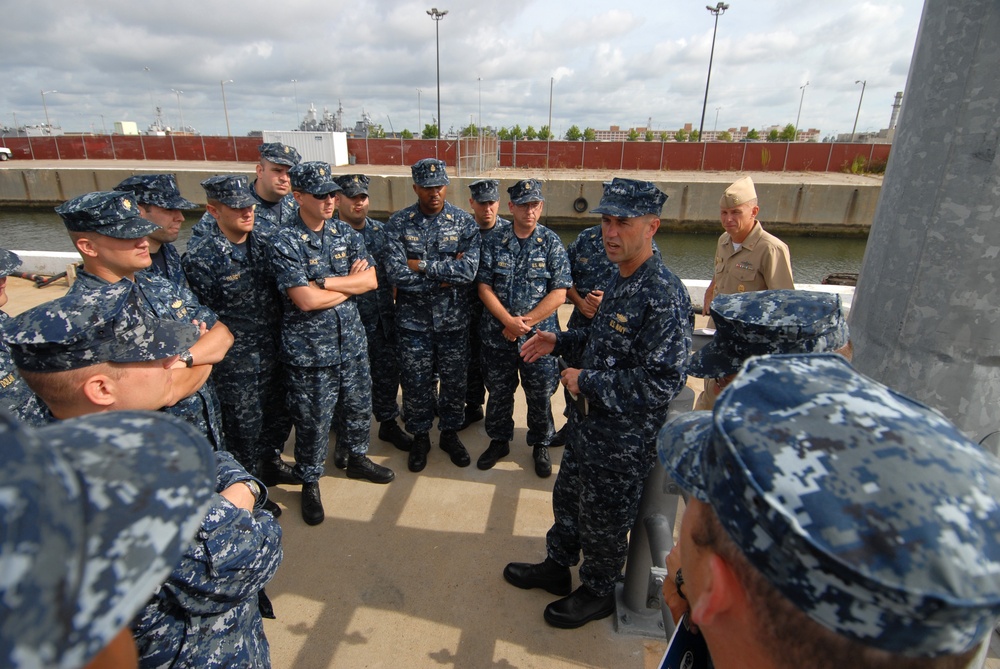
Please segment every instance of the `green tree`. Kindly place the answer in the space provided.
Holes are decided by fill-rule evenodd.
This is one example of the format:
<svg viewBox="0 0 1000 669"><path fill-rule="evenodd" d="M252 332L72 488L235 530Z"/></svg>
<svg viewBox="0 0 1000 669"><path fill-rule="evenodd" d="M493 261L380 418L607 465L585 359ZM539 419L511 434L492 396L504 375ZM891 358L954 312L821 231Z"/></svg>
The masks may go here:
<svg viewBox="0 0 1000 669"><path fill-rule="evenodd" d="M783 141L795 141L797 132L795 126L789 122L779 134L779 139Z"/></svg>
<svg viewBox="0 0 1000 669"><path fill-rule="evenodd" d="M469 125L461 129L460 134L463 137L478 137L478 127L474 124L470 123Z"/></svg>
<svg viewBox="0 0 1000 669"><path fill-rule="evenodd" d="M688 135L687 131L683 128L676 130L674 136L675 141L679 142L683 142L687 141Z"/></svg>
<svg viewBox="0 0 1000 669"><path fill-rule="evenodd" d="M638 131L634 129L630 129L627 135L627 141L633 142L638 140L639 136Z"/></svg>
<svg viewBox="0 0 1000 669"><path fill-rule="evenodd" d="M749 131L746 135L746 139L750 140L755 141L759 140L760 136L759 132L754 128Z"/></svg>
<svg viewBox="0 0 1000 669"><path fill-rule="evenodd" d="M538 132L538 139L542 140L546 140L555 139L554 135L550 132L549 126L545 125L540 128Z"/></svg>
<svg viewBox="0 0 1000 669"><path fill-rule="evenodd" d="M775 142L779 140L779 132L776 128L769 131L767 137L768 141Z"/></svg>
<svg viewBox="0 0 1000 669"><path fill-rule="evenodd" d="M661 142L665 142L668 141L668 134L665 130L659 134L659 138Z"/></svg>
<svg viewBox="0 0 1000 669"><path fill-rule="evenodd" d="M511 128L510 132L511 136L511 139L519 140L524 137L524 133L519 125L516 125Z"/></svg>
<svg viewBox="0 0 1000 669"><path fill-rule="evenodd" d="M728 131L723 131L718 134L717 140L724 142L732 142L733 138L732 134Z"/></svg>
<svg viewBox="0 0 1000 669"><path fill-rule="evenodd" d="M595 129L588 127L583 132L583 137L584 141L596 141L597 138Z"/></svg>
<svg viewBox="0 0 1000 669"><path fill-rule="evenodd" d="M698 142L699 140L699 131L695 130L692 130L689 136L688 141L691 142Z"/></svg>
<svg viewBox="0 0 1000 669"><path fill-rule="evenodd" d="M653 131L648 129L645 133L644 140L647 142L653 142L655 139L655 135Z"/></svg>
<svg viewBox="0 0 1000 669"><path fill-rule="evenodd" d="M385 138L386 134L384 129L381 124L373 124L368 127L368 138Z"/></svg>
<svg viewBox="0 0 1000 669"><path fill-rule="evenodd" d="M524 132L524 138L530 140L534 140L538 138L538 134L534 127L530 125L528 125Z"/></svg>
<svg viewBox="0 0 1000 669"><path fill-rule="evenodd" d="M565 139L571 141L578 141L584 136L579 127L574 124L567 130L565 135Z"/></svg>
<svg viewBox="0 0 1000 669"><path fill-rule="evenodd" d="M511 135L510 131L506 128L501 127L497 133L498 139L503 140L511 140Z"/></svg>
<svg viewBox="0 0 1000 669"><path fill-rule="evenodd" d="M401 139L413 139L413 136L412 132L407 129L404 128L400 134Z"/></svg>
<svg viewBox="0 0 1000 669"><path fill-rule="evenodd" d="M438 126L435 124L425 124L424 128L421 134L422 139L436 139L438 135Z"/></svg>

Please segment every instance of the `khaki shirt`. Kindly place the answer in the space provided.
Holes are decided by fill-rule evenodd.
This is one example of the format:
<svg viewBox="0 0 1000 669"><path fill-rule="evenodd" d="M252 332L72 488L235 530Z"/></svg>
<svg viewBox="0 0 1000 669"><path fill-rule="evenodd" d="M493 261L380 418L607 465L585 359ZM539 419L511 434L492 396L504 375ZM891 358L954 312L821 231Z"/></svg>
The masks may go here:
<svg viewBox="0 0 1000 669"><path fill-rule="evenodd" d="M717 247L715 261L713 295L752 291L782 289L794 289L788 248L786 244L763 229L758 220L743 243L739 251L735 250L729 233L724 233L720 236Z"/></svg>

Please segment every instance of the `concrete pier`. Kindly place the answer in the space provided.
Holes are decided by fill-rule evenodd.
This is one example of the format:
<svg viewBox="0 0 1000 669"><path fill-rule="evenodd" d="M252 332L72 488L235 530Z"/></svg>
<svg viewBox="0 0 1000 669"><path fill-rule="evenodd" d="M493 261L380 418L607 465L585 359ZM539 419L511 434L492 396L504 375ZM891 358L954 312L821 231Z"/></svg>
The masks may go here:
<svg viewBox="0 0 1000 669"><path fill-rule="evenodd" d="M663 212L664 229L718 233L718 201L725 188L745 173L723 172L560 170L527 170L518 168L493 170L476 177L452 178L448 199L466 209L469 183L482 176L501 180L501 191L521 178L533 177L545 180L545 224L580 228L598 223L600 218L588 212L599 203L603 183L618 175L654 181L669 197ZM776 234L866 235L873 219L882 184L881 177L835 173L803 172L748 172L756 184L761 206L761 220L766 222L768 230ZM109 189L130 175L142 173L167 172L176 174L181 192L191 201L204 205L204 195L199 182L210 176L221 174L246 174L253 180L255 166L244 162L218 163L173 161L43 160L26 162L10 161L0 164L0 206L52 206L86 192ZM370 189L373 217L382 218L414 202L410 169L404 166L357 165L334 168L335 173L363 172L373 178ZM501 203L501 216L506 212L506 202Z"/></svg>

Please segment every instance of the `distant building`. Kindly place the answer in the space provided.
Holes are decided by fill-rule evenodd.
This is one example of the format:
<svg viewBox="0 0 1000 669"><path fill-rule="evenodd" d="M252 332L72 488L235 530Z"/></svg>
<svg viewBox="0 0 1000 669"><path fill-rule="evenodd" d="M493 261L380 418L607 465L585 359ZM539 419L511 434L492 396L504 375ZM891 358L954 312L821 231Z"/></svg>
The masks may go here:
<svg viewBox="0 0 1000 669"><path fill-rule="evenodd" d="M869 131L850 133L839 133L832 141L839 142L847 142L881 144L891 144L893 141L900 109L902 104L903 92L900 91L895 94L888 127L877 131Z"/></svg>

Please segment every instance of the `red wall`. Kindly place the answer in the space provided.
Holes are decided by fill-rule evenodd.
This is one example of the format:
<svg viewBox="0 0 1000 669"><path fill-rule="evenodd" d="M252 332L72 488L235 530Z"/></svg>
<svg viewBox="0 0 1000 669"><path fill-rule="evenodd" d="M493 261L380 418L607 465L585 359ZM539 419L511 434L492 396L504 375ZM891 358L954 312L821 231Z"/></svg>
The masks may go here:
<svg viewBox="0 0 1000 669"><path fill-rule="evenodd" d="M500 167L618 170L804 171L847 172L858 157L870 164L884 164L888 160L890 144L778 143L761 142L733 143L610 142L504 140L499 142ZM0 144L11 149L15 159L74 160L84 159L169 160L228 162L258 162L260 138L242 137L111 135L63 135L48 137L0 137ZM455 140L348 139L348 151L358 165L411 165L422 158L436 157L453 166L456 162L459 150Z"/></svg>

